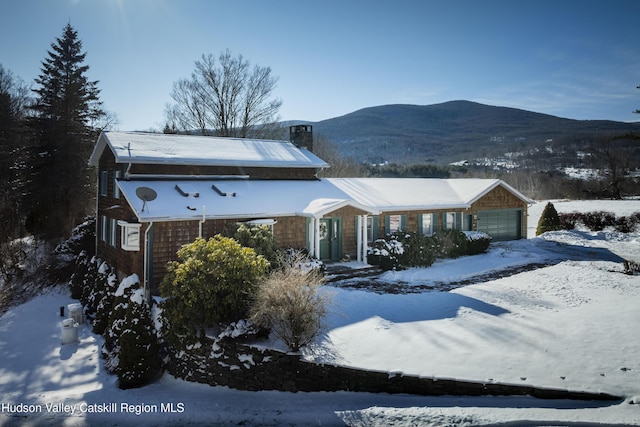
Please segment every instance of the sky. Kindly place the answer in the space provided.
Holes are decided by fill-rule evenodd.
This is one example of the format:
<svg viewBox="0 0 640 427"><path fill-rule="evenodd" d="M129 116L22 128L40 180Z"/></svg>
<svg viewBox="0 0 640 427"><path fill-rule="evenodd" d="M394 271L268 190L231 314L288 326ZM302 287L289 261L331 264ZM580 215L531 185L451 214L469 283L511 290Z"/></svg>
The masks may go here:
<svg viewBox="0 0 640 427"><path fill-rule="evenodd" d="M518 108L573 119L605 119L629 122L640 120L634 112L640 106L640 31L637 20L640 15L640 2L633 0L566 0L558 1L462 0L442 1L420 0L333 0L311 1L275 0L0 0L0 65L34 87L44 59L67 23L71 23L82 42L90 80L97 80L105 109L118 115L117 131L161 130L173 83L189 76L202 55L218 55L226 49L249 60L252 64L269 67L279 80L273 95L283 101L279 119L318 121L340 116L367 107L389 104L426 105L461 99L487 104Z"/></svg>

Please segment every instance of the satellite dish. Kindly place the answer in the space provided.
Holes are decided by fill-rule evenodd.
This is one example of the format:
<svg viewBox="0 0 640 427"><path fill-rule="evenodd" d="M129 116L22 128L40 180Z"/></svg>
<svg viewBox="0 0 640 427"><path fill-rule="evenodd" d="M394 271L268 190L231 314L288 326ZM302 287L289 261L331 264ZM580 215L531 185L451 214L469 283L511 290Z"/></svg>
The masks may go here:
<svg viewBox="0 0 640 427"><path fill-rule="evenodd" d="M148 202L155 200L157 197L157 192L154 190L148 187L138 187L136 190L136 195L143 201L142 212L144 212L147 201Z"/></svg>

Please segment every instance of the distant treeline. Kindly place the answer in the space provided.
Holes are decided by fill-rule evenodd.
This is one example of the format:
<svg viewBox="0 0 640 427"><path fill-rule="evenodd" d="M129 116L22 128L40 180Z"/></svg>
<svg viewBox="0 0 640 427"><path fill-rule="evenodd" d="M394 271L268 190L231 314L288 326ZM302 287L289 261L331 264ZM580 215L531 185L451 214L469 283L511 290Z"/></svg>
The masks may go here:
<svg viewBox="0 0 640 427"><path fill-rule="evenodd" d="M374 177L411 178L450 178L454 175L466 174L468 170L464 167L458 166L439 165L431 164L412 164L406 165L394 163L388 163L390 164L368 165L365 166L368 176Z"/></svg>

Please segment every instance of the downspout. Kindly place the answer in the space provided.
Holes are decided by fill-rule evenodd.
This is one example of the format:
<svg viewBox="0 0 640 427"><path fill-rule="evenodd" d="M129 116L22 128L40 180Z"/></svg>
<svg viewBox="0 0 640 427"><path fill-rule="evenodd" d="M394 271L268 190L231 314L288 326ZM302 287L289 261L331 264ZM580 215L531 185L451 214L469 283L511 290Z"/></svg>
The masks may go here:
<svg viewBox="0 0 640 427"><path fill-rule="evenodd" d="M151 301L151 297L149 285L148 269L149 265L149 239L148 234L153 226L153 222L149 222L149 224L145 232L144 244L143 267L143 291L148 303L152 302Z"/></svg>
<svg viewBox="0 0 640 427"><path fill-rule="evenodd" d="M99 208L100 186L100 177L101 175L99 165L98 167L96 183L96 194L95 217L96 224L95 229L95 234L94 255L97 256L98 252L98 242L100 237L101 229L99 232L99 226L102 226L98 216L99 212Z"/></svg>
<svg viewBox="0 0 640 427"><path fill-rule="evenodd" d="M202 238L203 232L203 224L205 223L206 219L206 206L203 205L202 210L202 218L199 222L199 238Z"/></svg>

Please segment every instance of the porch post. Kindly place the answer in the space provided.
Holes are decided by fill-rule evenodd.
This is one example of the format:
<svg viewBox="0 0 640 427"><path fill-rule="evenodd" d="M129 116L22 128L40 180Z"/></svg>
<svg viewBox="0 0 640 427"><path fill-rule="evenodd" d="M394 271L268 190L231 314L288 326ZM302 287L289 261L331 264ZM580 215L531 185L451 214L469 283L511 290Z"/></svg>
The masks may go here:
<svg viewBox="0 0 640 427"><path fill-rule="evenodd" d="M362 260L364 264L368 264L367 255L367 245L368 241L367 230L367 215L363 215L362 218L362 249L361 247L362 253Z"/></svg>
<svg viewBox="0 0 640 427"><path fill-rule="evenodd" d="M357 233L356 232L357 248L357 262L361 262L362 260L362 244L363 240L362 237L362 216L358 215L356 218L357 225L356 229Z"/></svg>
<svg viewBox="0 0 640 427"><path fill-rule="evenodd" d="M307 236L308 240L307 242L307 246L310 256L314 256L315 246L314 236L315 234L315 222L314 224L315 219L314 217L310 217L307 226Z"/></svg>
<svg viewBox="0 0 640 427"><path fill-rule="evenodd" d="M314 254L319 261L320 258L320 222L319 218L314 218Z"/></svg>

